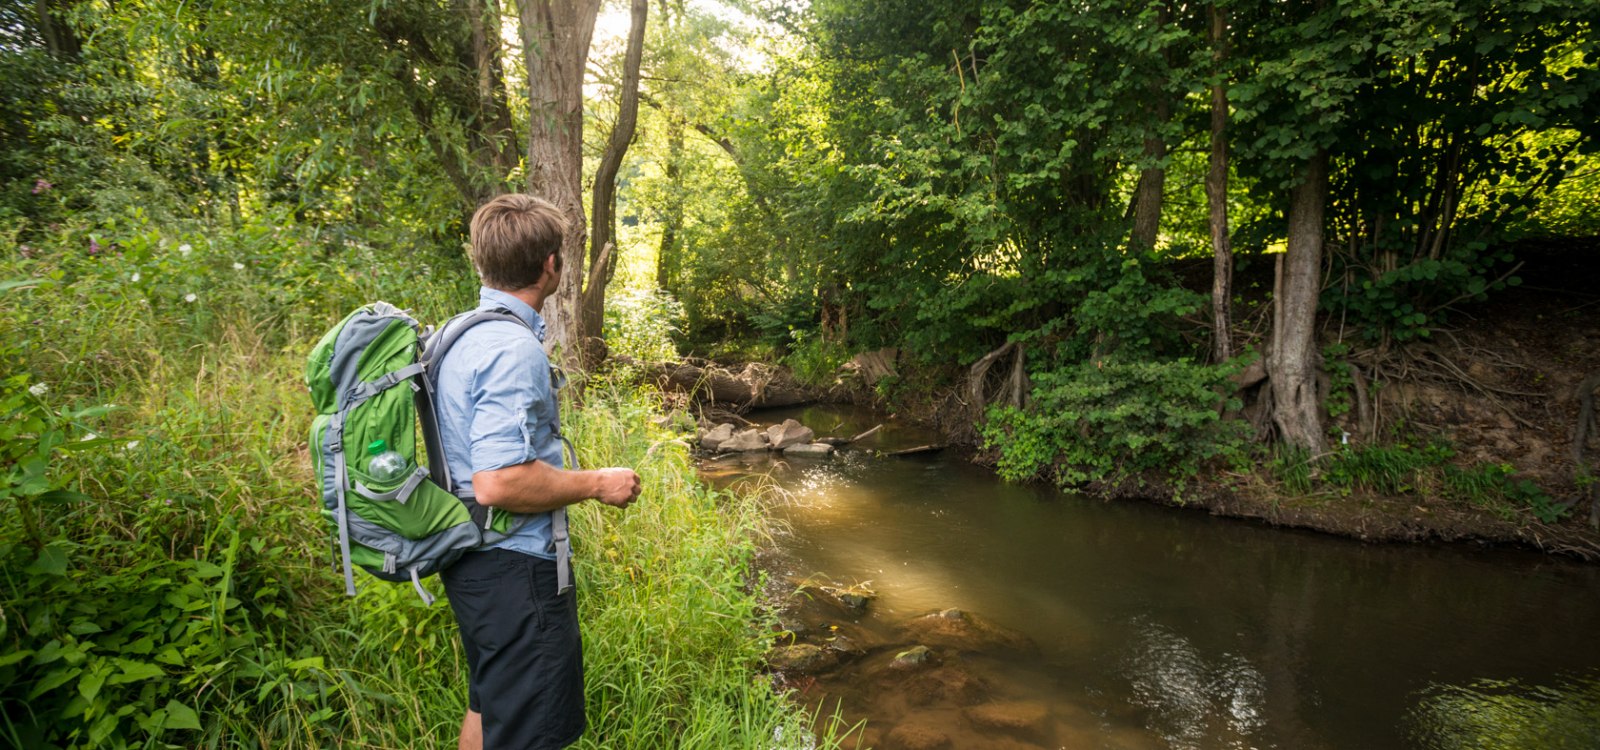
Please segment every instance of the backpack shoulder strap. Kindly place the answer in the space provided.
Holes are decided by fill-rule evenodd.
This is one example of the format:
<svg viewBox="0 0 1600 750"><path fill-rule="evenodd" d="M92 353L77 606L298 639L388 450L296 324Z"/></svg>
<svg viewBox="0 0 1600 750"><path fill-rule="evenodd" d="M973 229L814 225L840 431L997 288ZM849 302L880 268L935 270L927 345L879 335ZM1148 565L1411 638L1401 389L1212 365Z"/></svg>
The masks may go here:
<svg viewBox="0 0 1600 750"><path fill-rule="evenodd" d="M437 367L463 334L480 323L497 320L513 322L533 333L525 321L504 309L471 310L455 316L426 338L419 360L422 369L421 388L416 395L419 418L423 432L431 478L435 484L455 495L459 489L453 481L442 447L441 432L437 420L435 391L437 382Z"/></svg>

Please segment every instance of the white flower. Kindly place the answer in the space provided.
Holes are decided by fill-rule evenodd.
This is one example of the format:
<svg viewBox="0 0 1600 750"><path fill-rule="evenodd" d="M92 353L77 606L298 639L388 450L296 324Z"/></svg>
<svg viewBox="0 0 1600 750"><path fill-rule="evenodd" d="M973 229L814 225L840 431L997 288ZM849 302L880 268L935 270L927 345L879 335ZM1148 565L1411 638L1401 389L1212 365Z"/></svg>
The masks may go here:
<svg viewBox="0 0 1600 750"><path fill-rule="evenodd" d="M194 293L188 293L184 298L186 302L194 303L197 299L197 295Z"/></svg>
<svg viewBox="0 0 1600 750"><path fill-rule="evenodd" d="M42 382L31 385L28 390L33 395L40 398L50 390L47 384Z"/></svg>
<svg viewBox="0 0 1600 750"><path fill-rule="evenodd" d="M80 440L81 441L85 442L94 440L98 438L98 435L92 432L91 432L84 435Z"/></svg>
<svg viewBox="0 0 1600 750"><path fill-rule="evenodd" d="M126 444L125 449L127 451L131 451L136 449L139 445L141 441L134 440L136 441L131 441Z"/></svg>
<svg viewBox="0 0 1600 750"><path fill-rule="evenodd" d="M186 257L192 252L192 247L189 243L185 243L180 245L178 249L180 254Z"/></svg>
<svg viewBox="0 0 1600 750"><path fill-rule="evenodd" d="M140 272L136 272L132 274L131 279L132 282L139 282L142 278Z"/></svg>
<svg viewBox="0 0 1600 750"><path fill-rule="evenodd" d="M245 269L245 265L235 261L232 265L233 269L237 271L241 271Z"/></svg>

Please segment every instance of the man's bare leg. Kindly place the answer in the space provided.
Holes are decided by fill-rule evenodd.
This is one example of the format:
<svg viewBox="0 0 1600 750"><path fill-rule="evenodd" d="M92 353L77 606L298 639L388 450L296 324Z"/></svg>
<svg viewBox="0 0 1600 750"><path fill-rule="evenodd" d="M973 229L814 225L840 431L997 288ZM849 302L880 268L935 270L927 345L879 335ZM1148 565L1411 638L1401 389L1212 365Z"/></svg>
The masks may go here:
<svg viewBox="0 0 1600 750"><path fill-rule="evenodd" d="M458 745L458 750L482 750L483 745L482 730L482 718L480 713L468 709L462 724Z"/></svg>

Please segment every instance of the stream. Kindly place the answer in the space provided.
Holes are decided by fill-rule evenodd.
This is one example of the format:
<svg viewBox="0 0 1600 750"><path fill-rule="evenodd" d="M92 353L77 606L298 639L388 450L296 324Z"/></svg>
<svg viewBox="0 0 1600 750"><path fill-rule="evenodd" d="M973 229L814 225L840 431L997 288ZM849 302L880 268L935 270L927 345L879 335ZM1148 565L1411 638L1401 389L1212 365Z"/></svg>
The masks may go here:
<svg viewBox="0 0 1600 750"><path fill-rule="evenodd" d="M707 458L701 468L710 481L728 483L763 476L784 490L774 513L782 526L769 575L783 586L819 583L873 593L861 612L812 607L813 642L848 635L838 664L791 681L801 699L852 722L867 721L855 741L880 748L1600 748L1600 567L1516 551L1421 545L1375 545L1134 502L1103 502L1038 486L1007 485L953 451L886 458L873 453L929 443L934 436L851 407L821 406L749 414L762 425L793 417L823 436L852 436L886 420L880 433L827 459L785 459L758 454ZM1022 646L936 645L930 664L907 669L889 663L920 643L908 622L942 610L947 618L1021 636Z"/></svg>

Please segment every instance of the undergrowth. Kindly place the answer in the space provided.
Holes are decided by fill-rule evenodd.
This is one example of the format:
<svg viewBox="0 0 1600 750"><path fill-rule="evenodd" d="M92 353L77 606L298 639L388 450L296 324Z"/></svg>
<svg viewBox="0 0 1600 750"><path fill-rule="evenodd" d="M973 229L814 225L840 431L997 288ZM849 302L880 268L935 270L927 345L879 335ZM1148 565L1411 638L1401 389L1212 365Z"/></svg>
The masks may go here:
<svg viewBox="0 0 1600 750"><path fill-rule="evenodd" d="M1464 503L1510 520L1526 513L1547 524L1559 521L1572 511L1559 503L1530 480L1518 477L1510 464L1458 465L1455 450L1442 441L1423 441L1397 434L1387 441L1356 445L1337 445L1331 453L1314 461L1306 450L1277 445L1264 461L1268 473L1289 496L1370 494L1414 497Z"/></svg>

